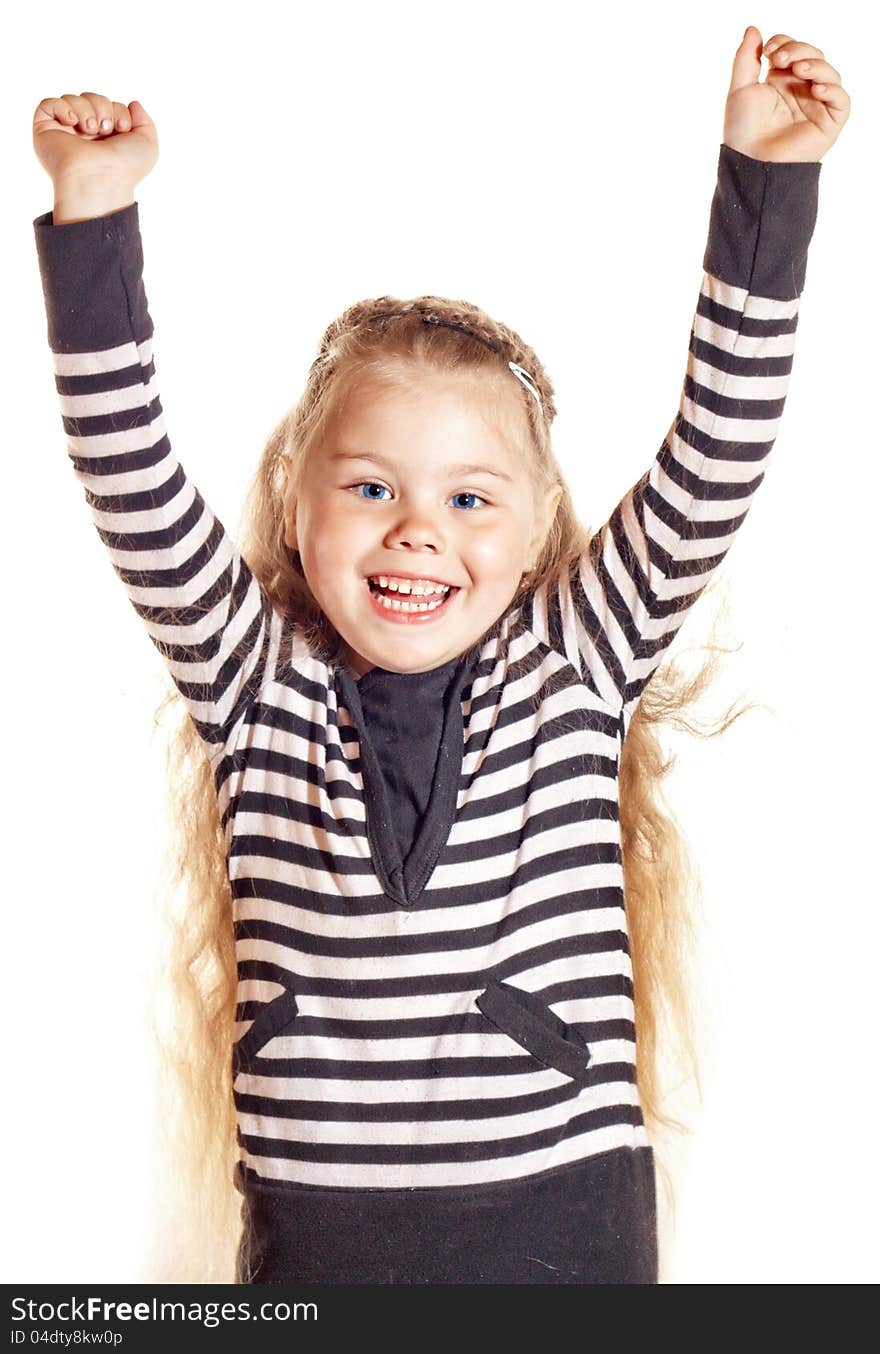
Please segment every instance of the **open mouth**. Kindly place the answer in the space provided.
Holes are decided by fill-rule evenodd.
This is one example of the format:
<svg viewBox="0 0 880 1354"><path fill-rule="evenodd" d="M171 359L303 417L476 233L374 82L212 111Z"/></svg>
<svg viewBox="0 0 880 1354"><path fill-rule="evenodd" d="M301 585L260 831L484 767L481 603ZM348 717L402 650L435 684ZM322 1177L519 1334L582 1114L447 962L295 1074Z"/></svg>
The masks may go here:
<svg viewBox="0 0 880 1354"><path fill-rule="evenodd" d="M434 585L439 591L427 592L422 595L400 591L381 585L375 577L365 579L372 604L375 610L389 619L411 622L426 622L445 614L460 589L452 586Z"/></svg>

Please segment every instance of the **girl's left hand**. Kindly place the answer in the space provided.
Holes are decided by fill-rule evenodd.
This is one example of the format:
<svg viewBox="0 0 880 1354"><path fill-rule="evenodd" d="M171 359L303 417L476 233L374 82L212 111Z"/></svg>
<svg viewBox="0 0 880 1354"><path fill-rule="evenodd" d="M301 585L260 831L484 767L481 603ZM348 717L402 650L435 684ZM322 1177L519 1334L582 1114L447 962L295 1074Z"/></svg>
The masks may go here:
<svg viewBox="0 0 880 1354"><path fill-rule="evenodd" d="M723 143L757 160L776 162L819 162L841 132L850 114L850 97L840 84L840 73L825 61L822 50L783 34L774 35L763 48L760 32L750 25L734 58L731 84L725 109ZM761 51L770 63L765 84L759 83Z"/></svg>

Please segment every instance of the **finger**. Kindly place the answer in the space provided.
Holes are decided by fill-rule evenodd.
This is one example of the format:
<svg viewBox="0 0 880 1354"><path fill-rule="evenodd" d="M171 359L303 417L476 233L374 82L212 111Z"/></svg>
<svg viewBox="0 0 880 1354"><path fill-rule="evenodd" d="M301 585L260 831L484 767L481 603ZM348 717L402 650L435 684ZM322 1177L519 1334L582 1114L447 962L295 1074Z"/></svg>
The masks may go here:
<svg viewBox="0 0 880 1354"><path fill-rule="evenodd" d="M818 85L814 84L811 88L811 95L824 104L832 115L844 113L848 116L851 108L851 100L849 95L841 85L837 84Z"/></svg>
<svg viewBox="0 0 880 1354"><path fill-rule="evenodd" d="M65 127L71 127L76 121L77 115L64 98L47 97L40 102L37 112L41 115L39 119L35 116L35 121L43 122L47 119L58 123Z"/></svg>
<svg viewBox="0 0 880 1354"><path fill-rule="evenodd" d="M806 43L790 41L775 48L768 58L772 66L784 68L791 65L799 59L812 58L824 59L824 54L821 50Z"/></svg>
<svg viewBox="0 0 880 1354"><path fill-rule="evenodd" d="M733 61L730 88L731 93L746 86L757 83L760 77L759 32L752 26L748 26Z"/></svg>
<svg viewBox="0 0 880 1354"><path fill-rule="evenodd" d="M768 57L776 49L786 43L794 41L789 34L776 34L767 40L763 47L763 56Z"/></svg>
<svg viewBox="0 0 880 1354"><path fill-rule="evenodd" d="M115 129L119 131L126 131L131 129L131 116L127 105L119 102L113 102L113 116Z"/></svg>
<svg viewBox="0 0 880 1354"><path fill-rule="evenodd" d="M62 99L72 108L76 115L76 125L78 130L88 135L97 135L98 128L97 119L89 99L83 95L65 94Z"/></svg>
<svg viewBox="0 0 880 1354"><path fill-rule="evenodd" d="M82 97L88 99L92 106L94 116L96 120L96 127L90 130L96 131L98 135L109 135L114 129L114 114L112 101L105 96L91 91L84 91Z"/></svg>
<svg viewBox="0 0 880 1354"><path fill-rule="evenodd" d="M791 67L791 73L808 80L823 82L827 84L840 82L840 73L827 62L815 60L800 60L793 63Z"/></svg>

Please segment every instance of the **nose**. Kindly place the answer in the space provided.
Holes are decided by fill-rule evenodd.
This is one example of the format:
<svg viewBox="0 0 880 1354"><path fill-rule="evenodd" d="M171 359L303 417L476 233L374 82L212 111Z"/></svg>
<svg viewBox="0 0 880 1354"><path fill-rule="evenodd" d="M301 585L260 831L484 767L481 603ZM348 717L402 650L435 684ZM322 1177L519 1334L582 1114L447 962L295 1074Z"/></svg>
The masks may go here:
<svg viewBox="0 0 880 1354"><path fill-rule="evenodd" d="M440 528L436 521L429 514L413 509L403 512L395 524L386 534L385 543L389 548L420 550L427 550L435 553L442 552L445 547Z"/></svg>

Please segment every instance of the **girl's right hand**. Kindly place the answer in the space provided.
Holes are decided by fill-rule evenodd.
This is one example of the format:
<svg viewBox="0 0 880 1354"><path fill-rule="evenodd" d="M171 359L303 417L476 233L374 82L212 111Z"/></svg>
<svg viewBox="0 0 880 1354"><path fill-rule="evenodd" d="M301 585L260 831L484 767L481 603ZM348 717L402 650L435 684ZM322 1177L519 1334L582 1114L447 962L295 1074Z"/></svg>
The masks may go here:
<svg viewBox="0 0 880 1354"><path fill-rule="evenodd" d="M117 183L131 189L151 171L158 157L158 140L155 125L138 100L125 105L93 92L44 98L36 108L33 121L33 146L38 159L52 180L58 197L60 188L67 190L80 183ZM106 118L110 126L101 126Z"/></svg>

